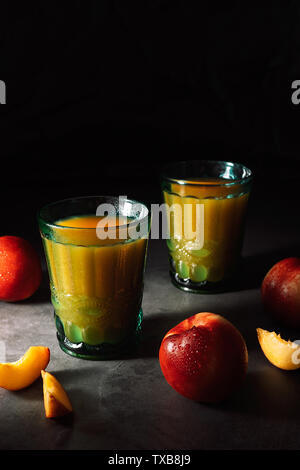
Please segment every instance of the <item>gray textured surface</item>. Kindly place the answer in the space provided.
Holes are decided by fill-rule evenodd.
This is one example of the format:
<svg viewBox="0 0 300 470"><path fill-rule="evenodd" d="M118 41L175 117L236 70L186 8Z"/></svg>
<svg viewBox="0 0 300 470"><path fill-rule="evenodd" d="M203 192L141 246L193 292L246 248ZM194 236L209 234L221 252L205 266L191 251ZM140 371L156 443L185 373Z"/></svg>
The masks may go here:
<svg viewBox="0 0 300 470"><path fill-rule="evenodd" d="M167 256L163 241L151 241L145 280L144 309L144 338L139 351L131 358L101 362L84 361L70 357L61 351L56 340L52 311L47 287L41 289L30 301L12 304L0 303L0 340L5 342L7 361L18 359L30 345L41 344L49 346L52 355L48 370L56 375L69 393L75 412L73 418L59 421L46 419L44 415L41 379L27 389L18 392L0 391L0 449L7 449L255 449L298 448L300 443L300 414L299 410L300 378L298 372L283 372L270 365L260 351L256 337L255 327L272 327L272 323L262 311L258 286L265 270L276 260L288 254L293 254L293 246L298 244L298 234L294 229L292 218L282 211L279 218L262 207L250 213L245 243L246 267L239 290L222 294L201 296L182 292L171 285L168 273ZM224 315L236 325L245 337L249 351L249 370L243 387L227 402L216 406L198 404L184 398L171 389L162 376L157 357L160 341L167 330L184 318L200 311L210 311ZM294 340L296 332L289 332Z"/></svg>

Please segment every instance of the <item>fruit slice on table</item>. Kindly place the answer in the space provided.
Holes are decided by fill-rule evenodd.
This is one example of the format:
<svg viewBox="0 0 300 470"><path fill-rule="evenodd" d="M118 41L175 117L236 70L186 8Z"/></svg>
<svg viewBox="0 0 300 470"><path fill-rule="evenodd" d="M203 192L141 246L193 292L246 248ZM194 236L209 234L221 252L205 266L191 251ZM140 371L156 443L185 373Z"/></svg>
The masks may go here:
<svg viewBox="0 0 300 470"><path fill-rule="evenodd" d="M279 368L286 370L294 370L300 368L300 345L296 343L291 341L287 341L281 338L280 334L257 328L257 334L260 345L263 352L269 361L274 365Z"/></svg>
<svg viewBox="0 0 300 470"><path fill-rule="evenodd" d="M17 362L4 363L0 363L0 387L10 390L19 390L27 387L30 385L40 376L41 370L46 368L50 359L50 351L48 347L40 346L31 346L21 358Z"/></svg>
<svg viewBox="0 0 300 470"><path fill-rule="evenodd" d="M51 374L42 370L41 373L43 381L43 388L44 400L45 414L47 418L53 418L63 416L67 414L72 412L72 406L70 401L66 392L58 380Z"/></svg>

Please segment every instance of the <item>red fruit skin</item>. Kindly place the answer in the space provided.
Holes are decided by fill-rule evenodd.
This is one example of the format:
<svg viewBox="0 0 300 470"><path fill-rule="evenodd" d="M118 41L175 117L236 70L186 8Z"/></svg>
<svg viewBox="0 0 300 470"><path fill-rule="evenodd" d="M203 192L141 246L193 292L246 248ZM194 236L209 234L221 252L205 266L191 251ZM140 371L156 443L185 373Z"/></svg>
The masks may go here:
<svg viewBox="0 0 300 470"><path fill-rule="evenodd" d="M248 354L245 342L241 334L231 323L221 316L211 313L203 312L188 318L170 330L165 336L160 346L159 359L162 372L169 385L182 395L196 401L208 403L216 403L224 400L236 389L241 385L246 375L248 362Z"/></svg>
<svg viewBox="0 0 300 470"><path fill-rule="evenodd" d="M275 264L268 272L263 280L261 290L262 300L265 310L271 314L275 319L284 324L291 327L300 328L300 258L291 257L282 260Z"/></svg>
<svg viewBox="0 0 300 470"><path fill-rule="evenodd" d="M42 272L40 260L35 250L29 242L22 238L14 236L2 236L0 239L0 300L11 302L22 300L30 297L38 288L41 282L42 276Z"/></svg>

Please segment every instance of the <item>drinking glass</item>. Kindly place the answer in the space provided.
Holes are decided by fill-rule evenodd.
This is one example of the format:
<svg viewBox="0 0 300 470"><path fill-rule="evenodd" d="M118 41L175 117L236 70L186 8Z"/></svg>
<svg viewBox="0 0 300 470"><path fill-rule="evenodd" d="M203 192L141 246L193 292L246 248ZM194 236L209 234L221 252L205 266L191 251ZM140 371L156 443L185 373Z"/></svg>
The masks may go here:
<svg viewBox="0 0 300 470"><path fill-rule="evenodd" d="M49 204L41 209L38 215L38 220L48 268L52 301L59 345L63 351L73 356L90 359L103 359L116 356L129 350L136 342L139 336L143 315L142 309L143 279L150 222L149 211L145 204L122 197L93 196L68 199Z"/></svg>
<svg viewBox="0 0 300 470"><path fill-rule="evenodd" d="M166 210L168 230L167 242L170 264L170 273L172 282L181 289L196 293L202 293L226 290L237 271L239 264L248 202L253 176L251 170L242 164L222 161L199 160L197 161L185 161L167 164L163 171L161 177L161 184Z"/></svg>

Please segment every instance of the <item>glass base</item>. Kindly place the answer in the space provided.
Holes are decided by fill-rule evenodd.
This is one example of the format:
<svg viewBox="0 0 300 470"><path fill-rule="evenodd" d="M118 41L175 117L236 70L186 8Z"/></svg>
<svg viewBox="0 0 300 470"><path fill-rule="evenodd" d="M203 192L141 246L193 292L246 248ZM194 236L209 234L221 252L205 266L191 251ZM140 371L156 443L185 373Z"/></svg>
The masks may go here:
<svg viewBox="0 0 300 470"><path fill-rule="evenodd" d="M121 342L116 344L104 343L97 345L90 345L83 342L77 343L72 343L65 335L63 326L61 321L54 311L54 316L57 329L57 338L61 349L66 353L74 357L90 360L100 360L115 359L125 355L136 348L139 342L143 317L143 311L140 309L137 319L136 329L127 337Z"/></svg>
<svg viewBox="0 0 300 470"><path fill-rule="evenodd" d="M194 282L189 279L183 279L179 277L178 273L174 273L171 269L170 274L171 280L174 285L181 290L188 292L199 294L221 293L222 292L228 291L229 287L229 280L224 280L217 282L202 281L200 282Z"/></svg>

